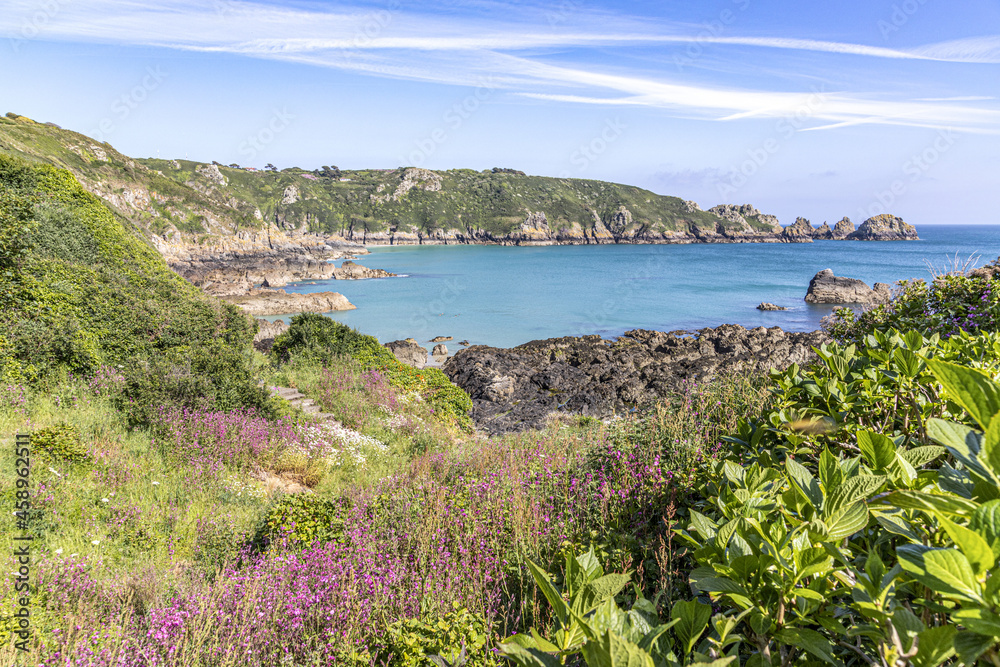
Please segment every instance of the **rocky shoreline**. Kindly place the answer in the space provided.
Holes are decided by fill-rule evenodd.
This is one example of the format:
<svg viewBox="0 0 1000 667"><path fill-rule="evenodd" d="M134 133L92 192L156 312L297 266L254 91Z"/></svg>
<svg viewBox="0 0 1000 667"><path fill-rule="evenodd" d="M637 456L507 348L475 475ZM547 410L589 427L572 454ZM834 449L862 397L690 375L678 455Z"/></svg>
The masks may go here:
<svg viewBox="0 0 1000 667"><path fill-rule="evenodd" d="M612 218L611 223L606 225L596 216L587 227L576 223L560 226L550 224L545 212L529 212L519 228L507 234L499 235L477 228L435 229L428 233L413 227L406 229L397 227L377 232L348 230L343 237L344 241L370 246L401 245L496 245L529 246L610 244L771 243L810 243L816 240L881 241L919 240L916 229L898 217L884 214L870 218L857 227L846 217L831 227L825 222L816 228L805 218L798 218L793 225L782 227L776 217L763 214L750 205L720 205L708 211L737 226L729 229L720 223L714 230L692 224L684 231L656 231L646 225L636 225L632 213L623 207ZM770 227L763 231L752 226L748 218Z"/></svg>
<svg viewBox="0 0 1000 667"><path fill-rule="evenodd" d="M476 346L459 351L444 364L443 370L454 383L469 393L473 403L472 417L478 428L493 434L543 427L556 414L576 414L603 418L650 404L680 389L685 381L705 381L721 373L760 371L808 362L815 357L812 348L830 340L824 332L786 332L779 327L749 329L729 324L694 332L633 330L614 340L606 340L597 335L536 340L510 349Z"/></svg>

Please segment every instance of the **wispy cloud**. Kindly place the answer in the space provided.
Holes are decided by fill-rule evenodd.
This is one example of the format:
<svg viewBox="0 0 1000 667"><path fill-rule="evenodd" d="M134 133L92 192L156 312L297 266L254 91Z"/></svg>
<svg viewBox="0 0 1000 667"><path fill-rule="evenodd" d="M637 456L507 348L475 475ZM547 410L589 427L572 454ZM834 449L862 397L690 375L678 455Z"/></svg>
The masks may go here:
<svg viewBox="0 0 1000 667"><path fill-rule="evenodd" d="M633 19L590 14L576 9L558 29L539 24L537 12L522 20L486 21L468 15L459 19L396 9L375 10L340 6L335 10L292 8L233 0L216 0L214 4L183 0L168 0L154 5L106 0L77 0L62 4L39 31L43 39L150 46L213 53L226 53L353 71L377 76L460 85L476 85L485 79L517 95L566 104L630 105L658 108L679 116L726 121L792 115L808 104L811 129L832 129L863 124L884 124L923 127L946 127L993 134L1000 125L1000 113L987 96L953 95L907 99L857 90L825 93L816 105L814 92L789 92L755 79L756 88L736 88L670 79L668 74L569 62L552 64L547 52L613 46L621 48L693 43L742 48L787 50L856 58L989 64L1000 62L1000 36L987 36L939 43L906 50L850 43L784 37L693 35L681 25L654 25ZM0 32L15 38L37 10L37 3L21 0L0 1Z"/></svg>

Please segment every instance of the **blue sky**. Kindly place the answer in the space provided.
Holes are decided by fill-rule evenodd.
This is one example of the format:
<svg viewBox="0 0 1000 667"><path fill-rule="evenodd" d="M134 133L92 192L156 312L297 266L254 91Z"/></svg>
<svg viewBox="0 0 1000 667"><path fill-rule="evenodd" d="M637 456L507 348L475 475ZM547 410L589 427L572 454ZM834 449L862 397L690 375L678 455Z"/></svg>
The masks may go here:
<svg viewBox="0 0 1000 667"><path fill-rule="evenodd" d="M1000 4L995 0L856 0L822 3L768 0L507 2L496 0L333 2L274 2L231 0L171 0L155 3L97 0L0 0L0 97L8 110L95 136L130 155L172 157L253 165L299 166L472 168L513 167L534 174L612 180L694 200L706 208L719 203L750 203L790 224L798 214L820 223L890 211L913 223L998 223L995 193L1000 171Z"/></svg>

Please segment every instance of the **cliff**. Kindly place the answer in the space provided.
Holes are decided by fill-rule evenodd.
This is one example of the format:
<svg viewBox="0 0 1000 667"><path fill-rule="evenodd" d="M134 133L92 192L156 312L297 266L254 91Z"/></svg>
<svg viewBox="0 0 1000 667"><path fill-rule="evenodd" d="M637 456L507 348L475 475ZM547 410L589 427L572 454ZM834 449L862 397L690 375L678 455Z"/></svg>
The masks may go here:
<svg viewBox="0 0 1000 667"><path fill-rule="evenodd" d="M750 205L721 205L704 212L696 203L626 185L590 180L531 176L512 170L430 170L419 168L342 171L329 168L312 172L297 168L263 171L183 160L134 159L82 134L25 120L0 119L0 151L69 169L86 189L102 198L116 214L131 224L180 273L198 284L216 284L222 271L240 288L264 282L276 287L292 280L330 278L327 260L366 252L363 245L460 244L546 245L550 244L808 242L818 239L893 240L917 238L913 227L892 216L877 216L857 229L845 218L832 230L826 224L815 230L804 218L783 229L776 217L762 213Z"/></svg>

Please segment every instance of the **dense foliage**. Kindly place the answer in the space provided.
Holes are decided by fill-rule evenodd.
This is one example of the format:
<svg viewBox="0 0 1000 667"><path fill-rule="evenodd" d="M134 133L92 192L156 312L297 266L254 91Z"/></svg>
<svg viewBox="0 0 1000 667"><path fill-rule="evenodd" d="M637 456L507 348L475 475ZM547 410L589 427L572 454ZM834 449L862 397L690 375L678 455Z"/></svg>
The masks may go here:
<svg viewBox="0 0 1000 667"><path fill-rule="evenodd" d="M47 386L70 374L92 374L104 365L121 369L127 389L121 396L136 422L148 422L154 408L166 405L231 409L250 407L264 411L273 410L267 395L254 381L250 358L254 323L236 308L211 299L170 271L158 253L126 228L99 199L86 192L69 172L0 155L0 240L4 267L0 272L0 290L8 296L0 313L0 380L21 381Z"/></svg>
<svg viewBox="0 0 1000 667"><path fill-rule="evenodd" d="M889 302L872 307L859 314L848 308L837 308L826 327L834 337L842 341L860 341L872 331L884 332L889 330L935 332L947 337L962 331L971 332L996 330L1000 319L1000 292L992 275L996 264L969 274L959 273L939 275L929 283L919 280L901 282L896 297Z"/></svg>

